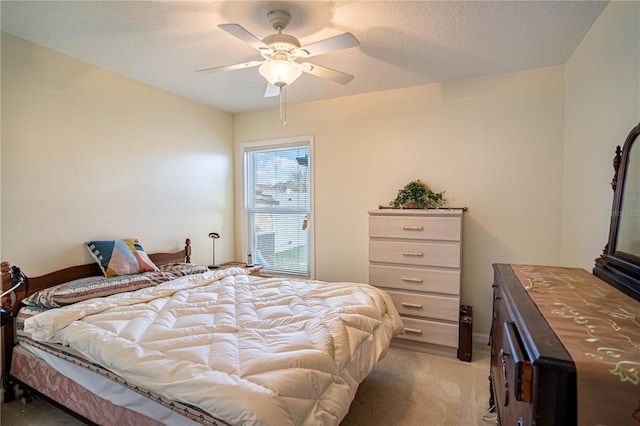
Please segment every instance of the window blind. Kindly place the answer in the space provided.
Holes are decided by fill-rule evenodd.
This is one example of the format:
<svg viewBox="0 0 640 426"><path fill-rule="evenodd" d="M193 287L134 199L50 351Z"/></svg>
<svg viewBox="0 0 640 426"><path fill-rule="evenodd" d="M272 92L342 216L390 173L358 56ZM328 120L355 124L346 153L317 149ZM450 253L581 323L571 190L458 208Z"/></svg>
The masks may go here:
<svg viewBox="0 0 640 426"><path fill-rule="evenodd" d="M309 257L310 253L309 238L310 198L309 145L276 148L266 147L246 151L246 184L249 248L252 253L254 263L261 263L266 271L306 276L310 275Z"/></svg>

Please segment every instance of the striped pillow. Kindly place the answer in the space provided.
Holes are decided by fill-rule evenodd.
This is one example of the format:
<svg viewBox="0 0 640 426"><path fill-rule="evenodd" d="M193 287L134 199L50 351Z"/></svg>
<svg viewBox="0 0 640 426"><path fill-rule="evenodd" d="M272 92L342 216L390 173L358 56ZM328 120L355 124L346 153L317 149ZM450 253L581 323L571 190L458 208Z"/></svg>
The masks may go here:
<svg viewBox="0 0 640 426"><path fill-rule="evenodd" d="M175 263L170 263L162 265L159 268L160 271L168 272L173 274L179 277L183 276L196 274L203 273L208 271L207 267L202 265L189 263L182 263L179 262Z"/></svg>
<svg viewBox="0 0 640 426"><path fill-rule="evenodd" d="M154 286L160 283L172 280L178 277L170 272L148 272L148 273L107 278L99 276L83 278L71 281L52 287L41 290L23 300L24 305L35 306L43 308L56 308L98 297L104 297L115 294L132 291L148 287Z"/></svg>

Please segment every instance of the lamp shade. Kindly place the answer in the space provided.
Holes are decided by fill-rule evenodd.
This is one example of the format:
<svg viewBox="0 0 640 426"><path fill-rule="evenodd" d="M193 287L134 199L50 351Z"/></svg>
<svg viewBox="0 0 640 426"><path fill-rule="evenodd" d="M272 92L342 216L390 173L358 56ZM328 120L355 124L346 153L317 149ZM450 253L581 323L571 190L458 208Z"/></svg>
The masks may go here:
<svg viewBox="0 0 640 426"><path fill-rule="evenodd" d="M260 65L259 70L260 74L271 84L278 87L285 86L291 84L302 74L302 70L299 64L293 61L279 60L271 60Z"/></svg>

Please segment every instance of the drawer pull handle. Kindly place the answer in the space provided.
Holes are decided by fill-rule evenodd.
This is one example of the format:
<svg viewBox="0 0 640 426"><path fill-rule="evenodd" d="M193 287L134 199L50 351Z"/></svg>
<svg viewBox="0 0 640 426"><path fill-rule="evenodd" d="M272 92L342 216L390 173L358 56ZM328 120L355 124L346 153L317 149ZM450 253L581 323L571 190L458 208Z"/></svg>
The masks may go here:
<svg viewBox="0 0 640 426"><path fill-rule="evenodd" d="M516 401L532 402L532 392L533 374L530 360L526 360L519 343L514 324L506 321L503 324L503 341L504 349L500 349L500 358L503 364L503 369L505 384L507 384L506 367L504 363L507 357L511 360L510 363L513 373L511 387ZM505 406L509 403L508 395L505 395Z"/></svg>
<svg viewBox="0 0 640 426"><path fill-rule="evenodd" d="M508 406L509 400L509 385L507 375L507 362L505 358L509 356L509 354L504 352L504 349L500 349L499 354L500 360L502 365L504 389L505 393L504 398L504 406Z"/></svg>
<svg viewBox="0 0 640 426"><path fill-rule="evenodd" d="M402 306L405 307L410 308L421 309L422 307L422 305L420 304L416 304L412 303L402 302Z"/></svg>
<svg viewBox="0 0 640 426"><path fill-rule="evenodd" d="M412 226L406 225L401 228L404 230L415 230L417 231L422 230L425 228L422 226Z"/></svg>
<svg viewBox="0 0 640 426"><path fill-rule="evenodd" d="M411 278L402 278L402 281L416 283L423 283L423 279Z"/></svg>
<svg viewBox="0 0 640 426"><path fill-rule="evenodd" d="M410 328L404 328L404 330L406 333L421 334L422 334L422 330Z"/></svg>
<svg viewBox="0 0 640 426"><path fill-rule="evenodd" d="M402 253L405 257L406 256L420 257L424 255L423 253L419 252L404 252Z"/></svg>

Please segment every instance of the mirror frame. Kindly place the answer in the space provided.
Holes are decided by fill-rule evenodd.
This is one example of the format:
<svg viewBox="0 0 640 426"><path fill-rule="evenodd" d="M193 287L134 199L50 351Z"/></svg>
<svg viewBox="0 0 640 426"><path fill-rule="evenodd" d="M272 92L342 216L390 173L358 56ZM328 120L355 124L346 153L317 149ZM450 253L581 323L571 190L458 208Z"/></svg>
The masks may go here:
<svg viewBox="0 0 640 426"><path fill-rule="evenodd" d="M616 246L619 228L623 198L625 185L627 167L629 159L629 153L635 141L639 140L640 130L640 123L629 133L622 149L618 145L613 162L615 171L614 177L611 183L614 193L613 206L612 204L609 238L600 258L596 259L596 263L592 273L640 302L640 257L625 252L617 251Z"/></svg>

